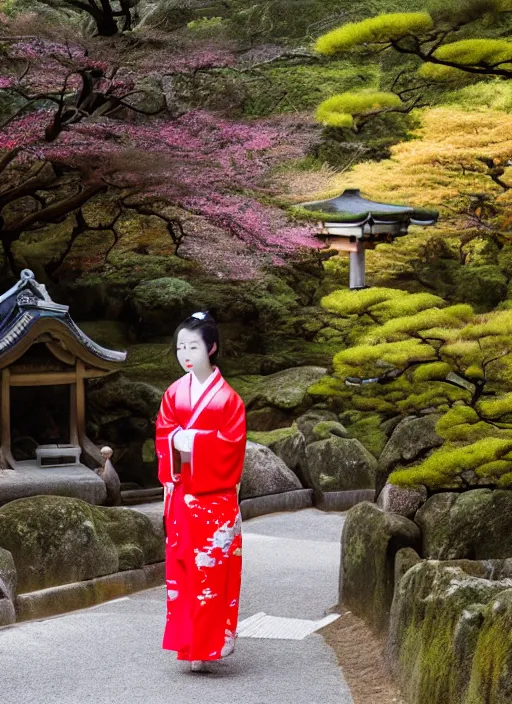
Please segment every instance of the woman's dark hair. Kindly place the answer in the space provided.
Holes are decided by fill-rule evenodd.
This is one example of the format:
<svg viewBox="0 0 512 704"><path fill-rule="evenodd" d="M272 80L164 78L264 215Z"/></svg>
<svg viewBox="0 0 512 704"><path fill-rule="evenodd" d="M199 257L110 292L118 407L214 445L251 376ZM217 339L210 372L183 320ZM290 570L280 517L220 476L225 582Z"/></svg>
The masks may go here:
<svg viewBox="0 0 512 704"><path fill-rule="evenodd" d="M219 352L219 336L216 322L212 315L207 311L201 311L193 314L182 322L175 331L173 339L174 347L176 351L178 334L183 328L192 331L198 331L206 346L209 352L215 342L217 349L213 353L209 355L211 363L215 363Z"/></svg>

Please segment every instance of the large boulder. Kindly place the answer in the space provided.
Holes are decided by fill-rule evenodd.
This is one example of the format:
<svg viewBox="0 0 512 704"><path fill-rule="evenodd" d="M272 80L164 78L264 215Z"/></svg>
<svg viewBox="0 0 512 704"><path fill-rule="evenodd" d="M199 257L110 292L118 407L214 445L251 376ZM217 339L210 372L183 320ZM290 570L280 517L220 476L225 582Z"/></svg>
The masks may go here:
<svg viewBox="0 0 512 704"><path fill-rule="evenodd" d="M295 422L291 427L279 429L267 432L248 432L248 440L267 447L278 457L283 460L287 467L295 473L304 487L310 488L310 481L307 467L305 438L298 428Z"/></svg>
<svg viewBox="0 0 512 704"><path fill-rule="evenodd" d="M406 417L398 423L385 446L379 458L379 463L376 480L376 494L378 495L385 485L389 475L397 466L410 464L423 457L431 450L442 445L444 441L437 434L435 428L440 417L437 413L419 417Z"/></svg>
<svg viewBox="0 0 512 704"><path fill-rule="evenodd" d="M261 378L250 389L245 400L248 411L270 407L274 407L288 414L298 416L312 404L312 400L308 393L308 388L325 375L326 369L322 367L304 366L284 370Z"/></svg>
<svg viewBox="0 0 512 704"><path fill-rule="evenodd" d="M14 623L16 619L14 600L16 595L17 577L16 570L12 556L7 550L0 548L0 627Z"/></svg>
<svg viewBox="0 0 512 704"><path fill-rule="evenodd" d="M91 506L81 500L54 496L37 496L13 501L0 508L0 546L11 553L17 572L19 593L29 592L53 586L90 579L119 571L139 568L144 565L160 561L164 558L164 544L146 515L126 508L108 508Z"/></svg>
<svg viewBox="0 0 512 704"><path fill-rule="evenodd" d="M121 373L117 373L100 380L94 381L89 383L87 398L94 408L90 410L96 410L111 419L124 417L130 415L148 419L154 419L160 407L162 392L157 388L149 384L130 380Z"/></svg>
<svg viewBox="0 0 512 704"><path fill-rule="evenodd" d="M286 465L283 460L278 457L267 447L248 441L246 451L240 491L240 500L301 489L302 485L297 477Z"/></svg>
<svg viewBox="0 0 512 704"><path fill-rule="evenodd" d="M309 444L306 449L306 453L309 475L314 489L317 494L332 491L343 491L363 489L373 489L375 484L375 474L377 466L377 461L374 457L359 441L355 439L333 436L328 439Z"/></svg>
<svg viewBox="0 0 512 704"><path fill-rule="evenodd" d="M395 558L398 551L404 548L418 549L420 542L420 531L413 522L404 517L384 512L370 502L362 502L348 511L343 530L341 542L340 601L377 630L386 630L394 591Z"/></svg>
<svg viewBox="0 0 512 704"><path fill-rule="evenodd" d="M416 513L415 521L422 530L423 552L424 557L442 560L459 559L465 558L474 560L512 557L512 490L474 489L461 494L446 492L433 495Z"/></svg>
<svg viewBox="0 0 512 704"><path fill-rule="evenodd" d="M461 566L429 560L413 565L397 584L391 612L388 651L393 671L408 704L507 704L512 690L512 643L510 635L512 627L512 583L509 578L493 581L470 574Z"/></svg>
<svg viewBox="0 0 512 704"><path fill-rule="evenodd" d="M415 488L401 487L387 483L379 495L377 501L377 505L384 510L393 513L405 516L413 519L419 508L426 502L428 494L426 487L422 486Z"/></svg>

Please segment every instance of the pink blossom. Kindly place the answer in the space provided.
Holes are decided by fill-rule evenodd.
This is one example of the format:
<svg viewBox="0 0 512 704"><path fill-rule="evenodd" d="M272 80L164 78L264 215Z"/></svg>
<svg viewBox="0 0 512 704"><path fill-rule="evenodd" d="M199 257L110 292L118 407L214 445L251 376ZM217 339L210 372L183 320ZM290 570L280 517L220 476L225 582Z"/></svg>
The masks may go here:
<svg viewBox="0 0 512 704"><path fill-rule="evenodd" d="M321 246L311 226L294 226L282 209L258 201L263 193L268 204L273 196L268 177L271 170L288 160L302 156L309 141L310 128L307 123L300 127L287 117L258 120L232 120L201 110L191 110L174 121L167 117L139 118L132 113L115 120L104 117L85 118L64 128L53 142L45 142L45 132L55 118L55 108L40 109L35 104L30 111L10 122L0 134L0 150L23 147L16 163L29 165L36 160L44 160L80 171L85 182L106 179L123 187L143 185L146 199L163 199L188 211L201 224L201 228L189 228L181 252L198 260L217 277L250 278L267 265L277 266ZM124 68L114 72L105 62L86 56L81 47L36 40L11 45L11 56L29 58L33 65L23 80L29 91L59 94L65 78L70 100L81 87L81 71L96 68L103 72L94 88L104 96L120 96L137 89L138 73ZM215 50L170 57L165 67L176 71L233 61L232 53ZM4 76L0 81L0 89L12 87L14 78ZM142 172L136 155L145 155ZM122 162L122 173L116 172L116 165ZM15 164L9 173L15 177Z"/></svg>

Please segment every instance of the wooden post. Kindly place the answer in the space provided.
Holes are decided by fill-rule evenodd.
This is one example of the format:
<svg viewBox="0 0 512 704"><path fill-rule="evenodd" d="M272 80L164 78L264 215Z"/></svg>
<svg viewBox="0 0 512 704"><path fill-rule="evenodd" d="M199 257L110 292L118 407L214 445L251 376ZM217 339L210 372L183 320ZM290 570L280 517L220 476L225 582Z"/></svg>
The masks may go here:
<svg viewBox="0 0 512 704"><path fill-rule="evenodd" d="M349 255L350 260L349 263L349 286L350 290L364 288L365 286L365 244L359 241L357 244L357 251L351 251Z"/></svg>
<svg viewBox="0 0 512 704"><path fill-rule="evenodd" d="M11 452L11 420L10 397L10 372L9 368L3 368L1 375L0 425L1 435L1 448L4 460L11 469L16 469L16 463Z"/></svg>
<svg viewBox="0 0 512 704"><path fill-rule="evenodd" d="M2 371L1 388L1 445L4 456L7 450L10 450L11 435L10 428L10 387L9 382L10 372L8 368L4 368Z"/></svg>
<svg viewBox="0 0 512 704"><path fill-rule="evenodd" d="M84 364L81 359L77 359L76 368L76 383L75 387L76 407L76 424L78 435L80 442L85 434L85 392L84 383L85 373Z"/></svg>
<svg viewBox="0 0 512 704"><path fill-rule="evenodd" d="M97 467L103 460L99 450L86 435L85 406L85 392L84 379L90 377L90 373L86 373L83 361L77 358L76 369L76 385L75 390L76 402L75 406L76 410L76 425L78 437L78 443L81 447L83 452L82 459L82 463L86 458L94 460Z"/></svg>
<svg viewBox="0 0 512 704"><path fill-rule="evenodd" d="M77 446L79 445L78 429L77 422L77 402L76 383L70 385L70 416L69 420L70 432L70 444Z"/></svg>

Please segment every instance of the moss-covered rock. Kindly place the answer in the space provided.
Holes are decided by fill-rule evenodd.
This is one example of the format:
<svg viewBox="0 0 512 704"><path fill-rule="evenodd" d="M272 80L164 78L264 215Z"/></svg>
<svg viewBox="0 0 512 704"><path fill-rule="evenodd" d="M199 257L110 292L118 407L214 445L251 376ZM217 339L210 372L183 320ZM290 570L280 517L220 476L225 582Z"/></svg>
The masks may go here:
<svg viewBox="0 0 512 704"><path fill-rule="evenodd" d="M422 486L415 488L398 487L391 484L386 484L378 496L377 503L383 510L405 516L409 518L413 519L419 508L426 502L428 494L426 488Z"/></svg>
<svg viewBox="0 0 512 704"><path fill-rule="evenodd" d="M174 330L177 326L192 310L200 297L197 290L187 281L179 278L169 277L164 277L156 279L143 281L134 288L131 294L132 300L139 322L137 326L139 337L154 337L162 334L172 336Z"/></svg>
<svg viewBox="0 0 512 704"><path fill-rule="evenodd" d="M111 415L117 412L123 415L130 414L153 420L157 413L161 402L161 392L151 384L129 380L122 372L105 377L95 382L89 382L88 401L96 408L106 415Z"/></svg>
<svg viewBox="0 0 512 704"><path fill-rule="evenodd" d="M332 437L338 437L345 438L349 437L349 433L343 425L337 421L327 420L318 422L313 428L312 431L315 441L330 439Z"/></svg>
<svg viewBox="0 0 512 704"><path fill-rule="evenodd" d="M295 423L291 427L278 429L267 432L259 432L249 431L247 438L250 441L268 447L277 456L284 461L287 467L293 471L298 477L304 487L311 487L307 465L305 439Z"/></svg>
<svg viewBox="0 0 512 704"><path fill-rule="evenodd" d="M406 518L385 512L369 502L362 502L348 511L342 535L342 568L340 574L340 601L377 630L386 630L394 591L395 556L400 549L409 547L418 550L420 542L420 532L417 525Z"/></svg>
<svg viewBox="0 0 512 704"><path fill-rule="evenodd" d="M317 494L330 491L341 491L374 488L377 461L358 440L338 437L331 435L330 439L313 442L307 446L306 451L308 470L312 485Z"/></svg>
<svg viewBox="0 0 512 704"><path fill-rule="evenodd" d="M248 409L256 409L268 406L272 406L288 412L305 410L312 402L308 394L308 388L326 374L326 368L305 366L296 368L287 369L261 378L257 384L252 388L247 398L245 399Z"/></svg>
<svg viewBox="0 0 512 704"><path fill-rule="evenodd" d="M398 423L379 458L379 463L376 484L377 495L382 490L390 473L396 466L409 464L423 457L431 450L442 445L444 440L436 434L436 424L440 417L437 413L420 417L407 417Z"/></svg>
<svg viewBox="0 0 512 704"><path fill-rule="evenodd" d="M240 500L301 489L302 485L296 475L286 466L284 462L267 447L249 441L247 445L240 489Z"/></svg>
<svg viewBox="0 0 512 704"><path fill-rule="evenodd" d="M106 508L94 507L80 500L53 496L38 496L13 501L0 508L0 545L12 554L18 577L18 592L23 593L54 586L93 578L155 562L163 559L163 544L150 521L144 514L125 508Z"/></svg>
<svg viewBox="0 0 512 704"><path fill-rule="evenodd" d="M10 552L0 547L0 627L14 623L16 619L14 600L16 594L17 578L16 570L12 556Z"/></svg>
<svg viewBox="0 0 512 704"><path fill-rule="evenodd" d="M10 552L4 548L0 548L0 598L5 598L14 599L17 589L17 574L13 558Z"/></svg>
<svg viewBox="0 0 512 704"><path fill-rule="evenodd" d="M388 439L382 420L382 415L377 413L349 410L340 414L340 419L350 436L355 438L361 442L369 452L379 459Z"/></svg>
<svg viewBox="0 0 512 704"><path fill-rule="evenodd" d="M267 432L276 429L288 428L293 421L293 414L274 407L266 407L256 410L248 410L246 415L247 423L247 428L252 431L259 432Z"/></svg>
<svg viewBox="0 0 512 704"><path fill-rule="evenodd" d="M481 626L475 636L476 641L472 661L468 658L471 642L470 638L464 638L464 633L458 633L458 639L461 643L460 676L456 686L466 687L466 704L490 702L494 704L507 704L510 700L512 688L512 588L502 592L483 609L477 612L477 622L482 619ZM471 663L471 669L466 665Z"/></svg>
<svg viewBox="0 0 512 704"><path fill-rule="evenodd" d="M314 428L320 423L325 422L337 422L337 415L330 410L313 407L296 419L297 426L304 436L306 444L317 441L318 439L314 432Z"/></svg>
<svg viewBox="0 0 512 704"><path fill-rule="evenodd" d="M422 556L435 559L446 560L467 558L471 560L512 557L512 491L506 490L475 489L461 494L453 493L441 493L431 496L416 514L415 521L422 530Z"/></svg>
<svg viewBox="0 0 512 704"><path fill-rule="evenodd" d="M388 651L394 671L407 702L414 704L503 704L509 701L511 678L510 664L512 660L510 578L494 581L470 575L460 566L428 560L411 567L397 584L391 612Z"/></svg>

